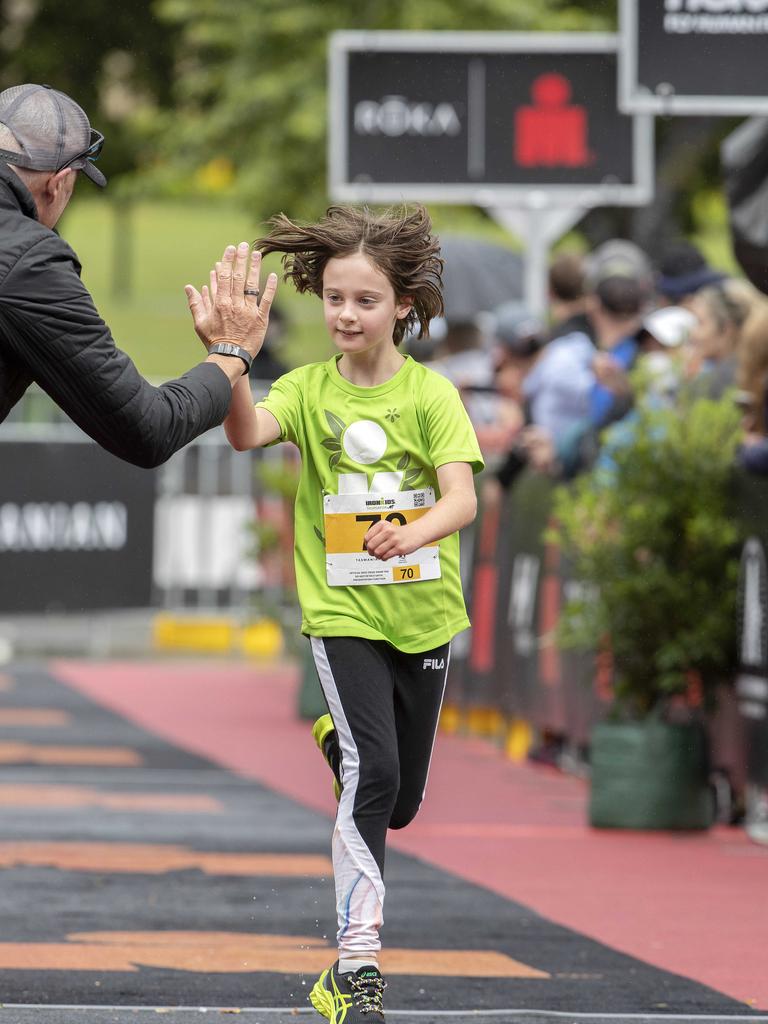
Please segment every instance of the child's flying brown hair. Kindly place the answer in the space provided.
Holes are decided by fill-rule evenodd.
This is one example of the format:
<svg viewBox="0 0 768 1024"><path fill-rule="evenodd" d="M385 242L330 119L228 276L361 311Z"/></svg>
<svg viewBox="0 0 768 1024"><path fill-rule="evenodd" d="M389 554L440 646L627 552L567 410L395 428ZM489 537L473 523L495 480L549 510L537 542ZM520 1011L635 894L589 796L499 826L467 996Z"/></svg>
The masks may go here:
<svg viewBox="0 0 768 1024"><path fill-rule="evenodd" d="M282 213L270 219L271 230L268 235L255 241L253 246L264 255L274 252L283 253L284 280L291 279L297 292L310 292L322 298L324 267L330 259L362 253L388 278L398 301L411 297L413 305L407 316L397 321L393 333L394 344L399 345L406 332L419 327L418 338L428 335L430 319L443 314L442 277L443 263L438 239L432 234L431 220L424 206L416 205L411 212L406 207L376 213L367 207L332 206L318 223L298 226Z"/></svg>

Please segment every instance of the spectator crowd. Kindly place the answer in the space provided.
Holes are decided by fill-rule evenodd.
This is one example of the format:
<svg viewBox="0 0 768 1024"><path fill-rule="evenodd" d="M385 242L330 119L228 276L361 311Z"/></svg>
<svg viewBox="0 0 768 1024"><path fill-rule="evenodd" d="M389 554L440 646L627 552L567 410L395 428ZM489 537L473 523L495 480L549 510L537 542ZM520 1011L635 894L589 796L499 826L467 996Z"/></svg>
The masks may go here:
<svg viewBox="0 0 768 1024"><path fill-rule="evenodd" d="M495 466L495 486L507 488L524 466L559 479L567 479L595 465L612 446L630 434L638 400L671 407L684 390L696 397L734 400L742 410L744 431L738 459L747 470L768 475L768 299L746 282L712 268L697 247L683 240L670 245L655 268L643 250L625 240L609 240L585 256L565 251L554 258L549 270L549 308L546 320L535 315L519 301L508 301L472 321L440 324L431 350L414 344L412 353L452 380L461 391L483 448Z"/></svg>

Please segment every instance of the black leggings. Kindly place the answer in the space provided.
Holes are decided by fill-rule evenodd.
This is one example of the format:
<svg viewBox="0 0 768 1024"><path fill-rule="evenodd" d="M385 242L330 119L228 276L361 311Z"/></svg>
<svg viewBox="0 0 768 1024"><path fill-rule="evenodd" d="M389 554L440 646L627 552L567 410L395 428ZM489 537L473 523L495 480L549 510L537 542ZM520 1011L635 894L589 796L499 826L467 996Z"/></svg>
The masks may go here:
<svg viewBox="0 0 768 1024"><path fill-rule="evenodd" d="M322 686L336 729L340 750L341 778L345 784L345 739L351 740L358 753L359 769L353 813L359 831L383 873L386 828L401 829L413 820L423 799L446 681L450 643L429 651L407 654L385 642L355 637L315 638L313 645L322 644L330 671L330 678L325 666L317 665ZM333 715L336 698L340 702L351 736L343 737L345 725Z"/></svg>

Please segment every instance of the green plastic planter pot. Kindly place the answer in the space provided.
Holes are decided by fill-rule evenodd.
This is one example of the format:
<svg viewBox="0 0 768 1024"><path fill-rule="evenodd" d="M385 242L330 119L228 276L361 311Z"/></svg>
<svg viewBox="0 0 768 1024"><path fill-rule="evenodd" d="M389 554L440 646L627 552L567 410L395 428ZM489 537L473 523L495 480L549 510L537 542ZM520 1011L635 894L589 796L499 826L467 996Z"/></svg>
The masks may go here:
<svg viewBox="0 0 768 1024"><path fill-rule="evenodd" d="M602 722L593 729L591 748L591 786L589 812L591 826L600 828L684 830L707 829L713 821L713 803L708 781L707 740L701 723L669 723L653 717L641 722Z"/></svg>

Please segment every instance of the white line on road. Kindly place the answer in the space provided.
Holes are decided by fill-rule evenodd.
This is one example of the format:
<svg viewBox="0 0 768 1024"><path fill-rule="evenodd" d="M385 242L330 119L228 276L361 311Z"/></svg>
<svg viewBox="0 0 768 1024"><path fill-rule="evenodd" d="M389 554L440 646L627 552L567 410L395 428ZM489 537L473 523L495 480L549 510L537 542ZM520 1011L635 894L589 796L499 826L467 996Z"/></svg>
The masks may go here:
<svg viewBox="0 0 768 1024"><path fill-rule="evenodd" d="M596 1020L607 1021L691 1021L723 1022L729 1024L736 1022L751 1022L755 1024L768 1024L768 1015L750 1014L675 1014L587 1012L558 1011L524 1008L503 1009L429 1010L387 1010L387 1016L401 1016L447 1018L486 1018L506 1016L524 1017L565 1018L582 1021ZM167 1015L175 1013L225 1013L276 1015L317 1014L313 1007L231 1007L171 1006L76 1004L34 1004L0 1003L0 1015L3 1010L35 1010L123 1012L139 1013L143 1012Z"/></svg>

